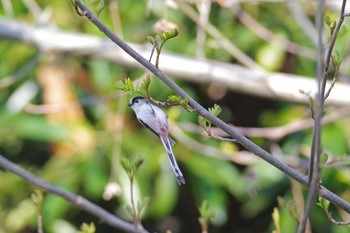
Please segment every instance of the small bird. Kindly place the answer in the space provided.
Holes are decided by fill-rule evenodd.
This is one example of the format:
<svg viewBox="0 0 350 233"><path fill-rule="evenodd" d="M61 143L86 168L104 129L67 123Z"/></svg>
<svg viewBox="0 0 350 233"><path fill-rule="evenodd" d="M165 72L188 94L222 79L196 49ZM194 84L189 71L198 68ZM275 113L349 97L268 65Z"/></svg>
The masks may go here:
<svg viewBox="0 0 350 233"><path fill-rule="evenodd" d="M172 150L172 146L176 143L169 137L168 130L168 118L167 114L163 112L160 108L156 106L151 104L148 99L140 96L136 96L131 98L128 105L135 113L138 120L141 124L152 132L159 137L163 145L168 156L168 158L179 185L185 184L185 180L183 175L179 168L173 153Z"/></svg>

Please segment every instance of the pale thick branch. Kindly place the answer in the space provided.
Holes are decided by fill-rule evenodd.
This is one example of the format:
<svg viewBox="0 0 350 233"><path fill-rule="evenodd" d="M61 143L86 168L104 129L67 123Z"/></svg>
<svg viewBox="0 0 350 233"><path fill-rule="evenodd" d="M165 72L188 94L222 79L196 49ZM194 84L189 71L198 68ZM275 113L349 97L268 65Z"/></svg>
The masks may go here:
<svg viewBox="0 0 350 233"><path fill-rule="evenodd" d="M102 221L111 226L115 228L120 229L126 232L131 232L148 233L144 230L141 231L136 229L134 225L120 219L93 203L81 196L76 195L44 181L13 163L1 155L0 156L0 168L4 169L17 175L27 181L31 184L36 186L48 192L50 192L62 197L80 209L85 211L93 215L98 218Z"/></svg>
<svg viewBox="0 0 350 233"><path fill-rule="evenodd" d="M188 57L162 52L162 60L161 69L168 74L184 80L201 83L221 83L231 90L261 97L294 102L309 103L309 98L300 92L300 88L305 93L309 93L313 96L317 88L313 79L307 77L281 73L271 73L262 75L239 65L217 62L212 60L200 61ZM34 46L44 52L69 53L76 56L90 56L94 58L102 59L127 66L141 68L140 64L126 54L111 41L101 38L84 34L63 32L57 29L46 27L33 27L23 23L16 21L0 19L0 38L5 38L20 41ZM345 83L338 82L330 95L327 99L327 104L331 105L348 106L350 103L350 85ZM150 57L152 46L147 46L133 44L131 45L142 57ZM327 86L332 84L328 81Z"/></svg>

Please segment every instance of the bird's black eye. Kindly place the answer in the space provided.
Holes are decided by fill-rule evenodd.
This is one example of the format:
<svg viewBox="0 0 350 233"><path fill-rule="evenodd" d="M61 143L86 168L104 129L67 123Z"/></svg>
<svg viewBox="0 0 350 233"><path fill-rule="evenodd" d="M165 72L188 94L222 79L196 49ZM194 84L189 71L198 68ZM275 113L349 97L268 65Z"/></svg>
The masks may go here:
<svg viewBox="0 0 350 233"><path fill-rule="evenodd" d="M139 101L140 100L135 100L135 103L138 103Z"/></svg>

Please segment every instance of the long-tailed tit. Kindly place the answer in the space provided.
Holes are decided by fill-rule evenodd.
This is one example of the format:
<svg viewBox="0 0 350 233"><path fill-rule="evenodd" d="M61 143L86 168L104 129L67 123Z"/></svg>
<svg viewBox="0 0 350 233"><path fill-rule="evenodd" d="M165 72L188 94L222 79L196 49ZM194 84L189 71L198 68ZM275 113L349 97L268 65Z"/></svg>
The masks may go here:
<svg viewBox="0 0 350 233"><path fill-rule="evenodd" d="M160 108L156 106L151 104L148 99L143 97L137 96L131 99L128 105L134 111L139 122L145 127L151 131L159 137L164 147L166 152L173 171L177 179L178 185L185 184L185 180L183 175L178 166L176 160L172 151L172 146L175 142L169 137L168 132L168 118L167 114L163 112Z"/></svg>

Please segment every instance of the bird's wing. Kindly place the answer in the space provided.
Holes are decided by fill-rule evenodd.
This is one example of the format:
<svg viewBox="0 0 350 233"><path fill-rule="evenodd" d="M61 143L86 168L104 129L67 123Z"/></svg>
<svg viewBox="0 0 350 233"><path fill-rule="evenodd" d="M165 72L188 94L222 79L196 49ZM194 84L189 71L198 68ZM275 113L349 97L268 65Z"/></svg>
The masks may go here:
<svg viewBox="0 0 350 233"><path fill-rule="evenodd" d="M141 124L146 128L152 132L157 136L159 137L159 134L155 131L146 123L142 120L140 119L138 119Z"/></svg>

